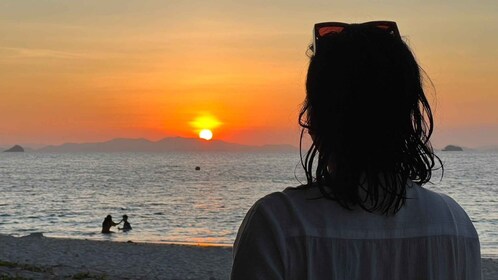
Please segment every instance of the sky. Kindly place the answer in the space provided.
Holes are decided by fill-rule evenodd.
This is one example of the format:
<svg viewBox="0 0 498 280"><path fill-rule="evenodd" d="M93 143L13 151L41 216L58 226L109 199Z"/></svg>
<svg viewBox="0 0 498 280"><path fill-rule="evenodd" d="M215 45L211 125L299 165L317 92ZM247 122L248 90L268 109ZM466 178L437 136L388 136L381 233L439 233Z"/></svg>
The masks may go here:
<svg viewBox="0 0 498 280"><path fill-rule="evenodd" d="M376 20L395 20L403 37L434 84L427 92L434 111L436 123L432 141L435 147L455 144L470 147L498 145L498 16L498 6L495 1L353 1L227 1L109 1L1 0L0 5L0 148L18 144L35 147L70 142L93 142L125 137L155 140L171 136L196 137L200 129L211 128L215 139L250 145L275 144L298 145L300 128L297 124L297 116L304 97L304 85L308 59L306 49L312 38L313 23L326 21L361 22Z"/></svg>

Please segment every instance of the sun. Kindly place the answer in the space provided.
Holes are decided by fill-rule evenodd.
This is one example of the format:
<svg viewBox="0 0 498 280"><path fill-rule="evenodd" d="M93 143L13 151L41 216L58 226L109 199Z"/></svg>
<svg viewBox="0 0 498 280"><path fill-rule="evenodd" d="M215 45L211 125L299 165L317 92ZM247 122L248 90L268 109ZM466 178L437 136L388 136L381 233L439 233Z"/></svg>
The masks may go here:
<svg viewBox="0 0 498 280"><path fill-rule="evenodd" d="M213 136L213 130L222 125L222 122L212 115L207 113L202 113L197 116L194 120L189 122L190 125L193 129L192 133L193 132L199 135L199 138L206 140L211 140Z"/></svg>
<svg viewBox="0 0 498 280"><path fill-rule="evenodd" d="M207 129L202 129L199 133L199 138L207 140L211 140L213 136L213 134L211 130Z"/></svg>

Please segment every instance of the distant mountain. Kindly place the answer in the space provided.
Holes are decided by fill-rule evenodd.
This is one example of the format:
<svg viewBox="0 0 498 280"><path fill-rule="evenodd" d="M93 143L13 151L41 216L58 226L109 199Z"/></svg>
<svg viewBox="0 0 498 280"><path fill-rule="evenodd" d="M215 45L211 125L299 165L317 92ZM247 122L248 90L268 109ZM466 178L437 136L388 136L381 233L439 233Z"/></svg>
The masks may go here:
<svg viewBox="0 0 498 280"><path fill-rule="evenodd" d="M297 151L297 148L290 145L274 145L254 146L244 145L226 142L219 140L212 140L208 141L200 139L194 138L171 137L156 141L152 141L145 139L131 139L119 138L104 142L88 143L68 143L56 146L49 146L36 150L39 152L162 152L185 151Z"/></svg>
<svg viewBox="0 0 498 280"><path fill-rule="evenodd" d="M18 145L15 145L14 147L8 148L4 147L0 147L0 152L4 151L2 152L4 152L11 149L15 147L16 146L19 146L23 148L24 152L32 152L36 151L32 148Z"/></svg>
<svg viewBox="0 0 498 280"><path fill-rule="evenodd" d="M16 145L6 150L3 151L5 152L24 152L24 148L18 145Z"/></svg>

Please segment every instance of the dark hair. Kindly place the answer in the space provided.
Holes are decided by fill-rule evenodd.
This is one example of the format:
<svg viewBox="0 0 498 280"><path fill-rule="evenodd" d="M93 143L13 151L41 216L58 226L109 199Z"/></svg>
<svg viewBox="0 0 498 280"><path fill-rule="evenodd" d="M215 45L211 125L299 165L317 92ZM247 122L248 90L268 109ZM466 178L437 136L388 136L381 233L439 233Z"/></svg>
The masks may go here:
<svg viewBox="0 0 498 280"><path fill-rule="evenodd" d="M307 186L318 185L323 196L336 201L342 206L349 209L358 206L368 211L380 211L385 214L396 213L405 202L407 184L409 180L421 184L429 182L436 160L441 161L434 153L429 140L433 130L433 117L428 101L424 93L420 68L408 46L401 39L375 27L351 25L340 33L331 35L320 39L320 53L311 55L306 84L306 97L299 116L299 123L302 127L301 141L306 128L314 141L304 157L301 161L307 177ZM314 160L317 165L313 168Z"/></svg>

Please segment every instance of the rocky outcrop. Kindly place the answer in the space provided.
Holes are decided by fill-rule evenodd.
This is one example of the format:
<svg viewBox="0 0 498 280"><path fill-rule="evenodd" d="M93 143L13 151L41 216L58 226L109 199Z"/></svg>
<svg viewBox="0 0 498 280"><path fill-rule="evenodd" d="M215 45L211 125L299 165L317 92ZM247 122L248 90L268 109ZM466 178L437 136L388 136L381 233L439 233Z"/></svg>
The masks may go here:
<svg viewBox="0 0 498 280"><path fill-rule="evenodd" d="M5 152L24 152L24 148L18 145L16 145L12 147L11 148L4 151Z"/></svg>
<svg viewBox="0 0 498 280"><path fill-rule="evenodd" d="M461 147L453 145L448 145L441 151L463 151L463 149Z"/></svg>

